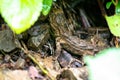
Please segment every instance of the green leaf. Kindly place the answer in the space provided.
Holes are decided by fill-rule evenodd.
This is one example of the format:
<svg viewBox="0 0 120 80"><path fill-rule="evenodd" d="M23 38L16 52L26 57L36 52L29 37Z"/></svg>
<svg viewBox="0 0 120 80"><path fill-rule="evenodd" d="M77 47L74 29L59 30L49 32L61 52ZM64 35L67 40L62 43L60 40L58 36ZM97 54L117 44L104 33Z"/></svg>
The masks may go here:
<svg viewBox="0 0 120 80"><path fill-rule="evenodd" d="M106 7L108 9L109 9L112 3L111 1L109 2L107 2Z"/></svg>
<svg viewBox="0 0 120 80"><path fill-rule="evenodd" d="M87 67L89 72L89 80L120 80L120 48L108 48L110 49L106 49L100 52L93 57L94 56L88 56L84 57L84 61L87 63Z"/></svg>
<svg viewBox="0 0 120 80"><path fill-rule="evenodd" d="M42 3L43 0L11 0L13 1L9 0L0 0L0 12L2 16L7 23L10 27L15 33L19 34L30 28L35 22L40 14L40 13L42 9L43 4Z"/></svg>
<svg viewBox="0 0 120 80"><path fill-rule="evenodd" d="M52 4L52 0L44 0L43 3L43 5L42 14L46 16L49 12L51 8Z"/></svg>
<svg viewBox="0 0 120 80"><path fill-rule="evenodd" d="M116 6L115 7L115 14L120 14L120 1L118 0L118 2Z"/></svg>
<svg viewBox="0 0 120 80"><path fill-rule="evenodd" d="M113 35L120 37L120 15L114 15L112 16L105 16L107 22L110 30Z"/></svg>

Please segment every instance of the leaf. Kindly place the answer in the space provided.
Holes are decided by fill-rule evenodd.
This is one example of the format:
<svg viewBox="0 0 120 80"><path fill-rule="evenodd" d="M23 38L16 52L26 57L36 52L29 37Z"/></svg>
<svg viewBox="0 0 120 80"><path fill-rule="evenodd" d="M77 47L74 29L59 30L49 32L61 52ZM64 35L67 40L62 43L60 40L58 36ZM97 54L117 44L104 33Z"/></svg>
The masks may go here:
<svg viewBox="0 0 120 80"><path fill-rule="evenodd" d="M120 14L120 1L118 0L118 2L115 8L115 14Z"/></svg>
<svg viewBox="0 0 120 80"><path fill-rule="evenodd" d="M52 0L44 0L43 3L43 5L42 14L46 16L49 12L51 8L52 4Z"/></svg>
<svg viewBox="0 0 120 80"><path fill-rule="evenodd" d="M9 0L0 0L0 12L2 16L7 23L10 27L15 33L19 34L30 28L35 22L38 18L38 16L39 16L42 9L43 4L42 3L43 0L11 0L13 1Z"/></svg>
<svg viewBox="0 0 120 80"><path fill-rule="evenodd" d="M106 49L100 52L93 57L94 56L88 56L84 57L84 59L88 66L87 65L89 72L89 80L120 80L120 68L119 70L120 66L120 48L108 48L110 49Z"/></svg>
<svg viewBox="0 0 120 80"><path fill-rule="evenodd" d="M120 37L120 15L114 15L112 16L105 16L107 22L110 30L113 35Z"/></svg>
<svg viewBox="0 0 120 80"><path fill-rule="evenodd" d="M109 2L107 2L106 7L108 9L109 9L112 3L111 1Z"/></svg>

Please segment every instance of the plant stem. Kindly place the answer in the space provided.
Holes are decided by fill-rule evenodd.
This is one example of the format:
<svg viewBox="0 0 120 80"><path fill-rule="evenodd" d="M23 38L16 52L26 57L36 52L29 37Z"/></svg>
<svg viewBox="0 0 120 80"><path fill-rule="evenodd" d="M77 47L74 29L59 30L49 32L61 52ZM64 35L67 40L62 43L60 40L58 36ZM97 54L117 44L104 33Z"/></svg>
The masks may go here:
<svg viewBox="0 0 120 80"><path fill-rule="evenodd" d="M97 0L98 2L98 4L102 14L104 17L107 16L106 12L103 6L103 2L101 0Z"/></svg>

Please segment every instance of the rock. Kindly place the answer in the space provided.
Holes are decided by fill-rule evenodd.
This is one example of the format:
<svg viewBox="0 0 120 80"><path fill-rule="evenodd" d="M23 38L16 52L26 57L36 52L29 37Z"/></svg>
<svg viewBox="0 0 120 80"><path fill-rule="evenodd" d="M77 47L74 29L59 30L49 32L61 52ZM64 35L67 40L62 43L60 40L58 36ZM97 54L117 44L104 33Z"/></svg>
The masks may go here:
<svg viewBox="0 0 120 80"><path fill-rule="evenodd" d="M41 46L45 44L46 41L47 43L47 39L48 40L50 36L49 35L49 25L45 24L42 25L33 27L34 28L30 28L32 29L27 32L30 34L31 38L30 37L27 43L28 47L29 48L33 50L37 50L40 49Z"/></svg>
<svg viewBox="0 0 120 80"><path fill-rule="evenodd" d="M9 52L13 50L17 47L16 44L16 42L14 41L16 41L14 37L14 35L12 31L10 30L4 30L0 31L0 50L2 50L6 52Z"/></svg>

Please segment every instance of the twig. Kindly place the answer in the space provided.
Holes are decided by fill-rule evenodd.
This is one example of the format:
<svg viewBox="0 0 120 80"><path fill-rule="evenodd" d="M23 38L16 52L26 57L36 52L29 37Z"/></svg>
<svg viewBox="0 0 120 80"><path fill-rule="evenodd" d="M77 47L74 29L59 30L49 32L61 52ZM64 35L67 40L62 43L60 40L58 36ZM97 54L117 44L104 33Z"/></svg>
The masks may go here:
<svg viewBox="0 0 120 80"><path fill-rule="evenodd" d="M51 80L55 80L55 78L54 78L50 75L48 71L43 68L42 65L40 65L38 61L30 54L30 50L29 52L28 50L24 43L22 42L21 41L22 45L20 48L24 51L25 55L26 53L27 55L34 63L38 65L38 66L42 71L42 72L48 76ZM23 47L22 48L22 46L23 46Z"/></svg>
<svg viewBox="0 0 120 80"><path fill-rule="evenodd" d="M99 7L103 16L105 17L107 15L105 10L103 6L103 2L100 1L102 0L97 0L98 2Z"/></svg>

